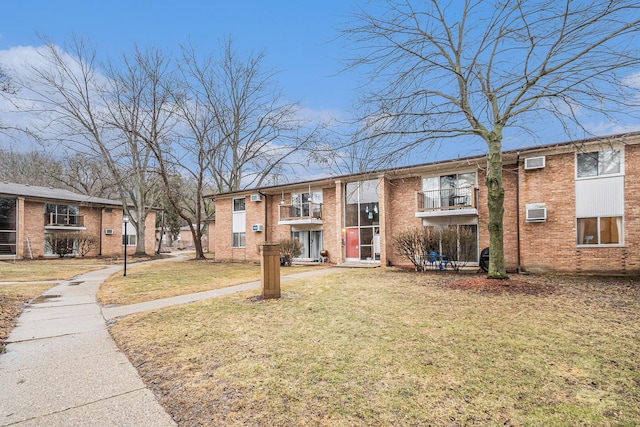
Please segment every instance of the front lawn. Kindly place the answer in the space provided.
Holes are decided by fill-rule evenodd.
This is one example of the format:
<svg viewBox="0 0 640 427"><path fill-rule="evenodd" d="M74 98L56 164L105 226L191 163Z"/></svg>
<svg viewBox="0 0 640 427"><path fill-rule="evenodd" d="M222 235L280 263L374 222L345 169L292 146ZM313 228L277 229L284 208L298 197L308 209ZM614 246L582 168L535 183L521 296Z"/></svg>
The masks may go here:
<svg viewBox="0 0 640 427"><path fill-rule="evenodd" d="M110 332L180 426L213 425L257 425L264 426L309 425L333 426L442 425L639 425L640 417L640 283L627 278L557 277L529 276L516 278L527 283L509 283L484 291L466 276L409 273L384 269L340 270L334 274L283 283L283 299L262 301L250 292L119 319Z"/></svg>
<svg viewBox="0 0 640 427"><path fill-rule="evenodd" d="M0 281L34 282L32 281L66 280L83 273L102 268L110 264L110 261L91 258L51 258L53 259L34 260L0 261Z"/></svg>
<svg viewBox="0 0 640 427"><path fill-rule="evenodd" d="M260 266L252 263L218 263L211 260L202 260L184 259L136 266L128 269L127 278L119 274L114 275L105 281L98 292L98 300L103 305L113 304L122 305L144 302L157 299L221 288L258 280L261 276ZM320 265L281 267L281 275L287 275L325 267Z"/></svg>

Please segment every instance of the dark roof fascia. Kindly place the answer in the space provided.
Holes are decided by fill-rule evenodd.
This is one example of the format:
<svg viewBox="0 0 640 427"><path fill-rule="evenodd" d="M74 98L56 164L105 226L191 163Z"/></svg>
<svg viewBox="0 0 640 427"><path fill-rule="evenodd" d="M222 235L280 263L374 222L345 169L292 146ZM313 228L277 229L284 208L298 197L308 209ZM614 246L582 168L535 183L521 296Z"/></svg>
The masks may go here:
<svg viewBox="0 0 640 427"><path fill-rule="evenodd" d="M83 195L66 190L52 188L11 183L3 182L0 185L0 195L16 197L23 197L29 200L47 202L71 202L83 205L110 206L114 207L117 206L122 207L122 202L109 199Z"/></svg>

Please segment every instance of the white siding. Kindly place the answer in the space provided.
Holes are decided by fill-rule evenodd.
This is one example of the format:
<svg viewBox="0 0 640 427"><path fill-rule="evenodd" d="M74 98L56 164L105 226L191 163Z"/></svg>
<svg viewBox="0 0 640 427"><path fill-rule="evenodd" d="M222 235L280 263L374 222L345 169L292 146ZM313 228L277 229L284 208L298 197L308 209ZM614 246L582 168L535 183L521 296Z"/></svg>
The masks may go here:
<svg viewBox="0 0 640 427"><path fill-rule="evenodd" d="M232 232L235 233L246 232L246 214L243 210L242 212L233 212L232 227Z"/></svg>
<svg viewBox="0 0 640 427"><path fill-rule="evenodd" d="M580 218L606 216L624 216L624 176L615 176L613 177L602 177L591 179L585 179L577 180L575 184L576 198L576 217Z"/></svg>

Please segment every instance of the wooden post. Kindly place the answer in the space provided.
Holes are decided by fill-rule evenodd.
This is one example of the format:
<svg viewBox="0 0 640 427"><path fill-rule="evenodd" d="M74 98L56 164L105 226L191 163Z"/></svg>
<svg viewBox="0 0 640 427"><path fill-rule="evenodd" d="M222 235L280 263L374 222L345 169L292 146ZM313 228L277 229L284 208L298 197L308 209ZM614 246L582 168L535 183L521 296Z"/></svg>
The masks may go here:
<svg viewBox="0 0 640 427"><path fill-rule="evenodd" d="M261 279L262 285L262 295L263 299L267 299L280 298L281 294L280 287L280 247L278 243L263 243L262 248Z"/></svg>

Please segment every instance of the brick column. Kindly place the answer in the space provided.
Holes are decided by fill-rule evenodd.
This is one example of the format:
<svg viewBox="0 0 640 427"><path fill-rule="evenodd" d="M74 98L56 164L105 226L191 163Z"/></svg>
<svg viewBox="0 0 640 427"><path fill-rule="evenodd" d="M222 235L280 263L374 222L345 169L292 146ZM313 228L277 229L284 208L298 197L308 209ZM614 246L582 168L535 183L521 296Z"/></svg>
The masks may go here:
<svg viewBox="0 0 640 427"><path fill-rule="evenodd" d="M333 256L335 263L339 264L344 262L345 251L344 242L345 237L344 232L344 204L345 200L344 189L344 183L340 180L336 180L335 183L336 188L335 203L335 212L336 234L336 241L335 256Z"/></svg>
<svg viewBox="0 0 640 427"><path fill-rule="evenodd" d="M25 201L24 197L18 197L17 202L17 207L16 242L16 258L20 259L24 258L25 254L27 250L26 244L25 223L24 203Z"/></svg>
<svg viewBox="0 0 640 427"><path fill-rule="evenodd" d="M389 209L390 197L389 193L390 189L389 182L383 174L378 177L379 193L379 212L380 234L380 262L381 266L386 266L391 254L391 249L390 247L392 228L390 221Z"/></svg>

